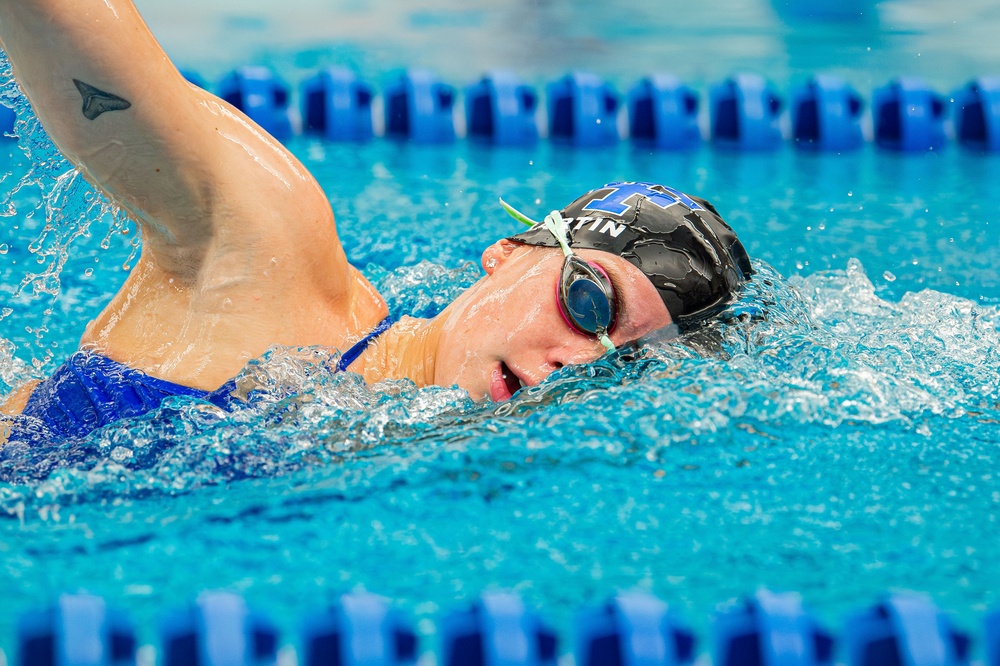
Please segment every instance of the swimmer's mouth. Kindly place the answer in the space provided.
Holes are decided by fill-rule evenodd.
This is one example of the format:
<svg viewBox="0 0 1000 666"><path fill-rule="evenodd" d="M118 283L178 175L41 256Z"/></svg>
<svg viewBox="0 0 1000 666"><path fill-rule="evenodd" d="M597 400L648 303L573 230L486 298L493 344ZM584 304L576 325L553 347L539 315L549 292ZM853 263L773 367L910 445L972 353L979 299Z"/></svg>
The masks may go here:
<svg viewBox="0 0 1000 666"><path fill-rule="evenodd" d="M511 370L507 364L501 361L500 367L503 380L508 393L512 395L521 388L527 385L518 377L518 375Z"/></svg>

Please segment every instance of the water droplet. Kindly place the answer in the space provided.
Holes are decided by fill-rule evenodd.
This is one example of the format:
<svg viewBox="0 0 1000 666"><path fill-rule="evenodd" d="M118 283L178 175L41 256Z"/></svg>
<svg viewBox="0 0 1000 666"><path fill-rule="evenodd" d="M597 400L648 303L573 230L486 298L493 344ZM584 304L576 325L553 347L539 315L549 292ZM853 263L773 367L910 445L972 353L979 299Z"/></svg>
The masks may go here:
<svg viewBox="0 0 1000 666"><path fill-rule="evenodd" d="M894 282L896 280L896 276L891 272L887 270L883 273L883 277L886 281L890 282Z"/></svg>
<svg viewBox="0 0 1000 666"><path fill-rule="evenodd" d="M852 197L853 195L853 191L849 191L847 194L848 197Z"/></svg>
<svg viewBox="0 0 1000 666"><path fill-rule="evenodd" d="M84 274L87 277L91 277L93 274L93 268L89 268L85 269Z"/></svg>
<svg viewBox="0 0 1000 666"><path fill-rule="evenodd" d="M9 247L7 243L3 243L1 244L0 245L0 254L5 254L9 251Z"/></svg>

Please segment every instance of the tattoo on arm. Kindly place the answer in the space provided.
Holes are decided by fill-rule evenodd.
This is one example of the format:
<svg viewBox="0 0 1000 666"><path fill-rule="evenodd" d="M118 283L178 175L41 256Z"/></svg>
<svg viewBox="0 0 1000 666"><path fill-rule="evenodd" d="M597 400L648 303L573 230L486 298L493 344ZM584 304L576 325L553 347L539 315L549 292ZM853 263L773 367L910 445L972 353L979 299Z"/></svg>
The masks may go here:
<svg viewBox="0 0 1000 666"><path fill-rule="evenodd" d="M88 120L93 120L103 113L109 111L125 110L132 106L130 102L116 95L106 92L79 80L72 79L83 99L82 113Z"/></svg>

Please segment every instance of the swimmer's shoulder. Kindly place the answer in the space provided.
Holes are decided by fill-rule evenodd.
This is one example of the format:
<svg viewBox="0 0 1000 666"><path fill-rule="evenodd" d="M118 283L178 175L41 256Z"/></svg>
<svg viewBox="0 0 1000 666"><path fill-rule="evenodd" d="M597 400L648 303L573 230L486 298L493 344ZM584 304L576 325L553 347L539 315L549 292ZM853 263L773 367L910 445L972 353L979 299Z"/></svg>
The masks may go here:
<svg viewBox="0 0 1000 666"><path fill-rule="evenodd" d="M13 416L21 413L24 409L33 391L40 381L36 379L27 382L14 389L0 404L0 414Z"/></svg>
<svg viewBox="0 0 1000 666"><path fill-rule="evenodd" d="M5 445L9 437L11 428L13 424L13 419L3 417L13 417L19 415L24 409L35 387L39 384L40 380L32 380L21 385L8 394L0 405L0 450Z"/></svg>

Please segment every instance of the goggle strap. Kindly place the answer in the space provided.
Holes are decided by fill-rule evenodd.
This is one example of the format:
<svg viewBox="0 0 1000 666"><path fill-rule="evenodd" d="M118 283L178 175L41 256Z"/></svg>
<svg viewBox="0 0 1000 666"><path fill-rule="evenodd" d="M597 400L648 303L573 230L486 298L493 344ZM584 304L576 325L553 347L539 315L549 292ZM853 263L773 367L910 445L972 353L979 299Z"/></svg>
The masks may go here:
<svg viewBox="0 0 1000 666"><path fill-rule="evenodd" d="M550 231L559 244L563 251L565 256L569 256L572 253L568 244L566 229L567 225L563 219L560 212L554 210L547 215L543 223L546 229ZM508 204L501 197L499 201L505 212L514 219L528 226L534 227L540 224L528 217Z"/></svg>
<svg viewBox="0 0 1000 666"><path fill-rule="evenodd" d="M566 257L570 257L573 253L568 244L565 220L559 211L554 210L545 217L543 223L557 241ZM515 209L500 198L500 203L502 207L512 218L528 226L535 227L538 223ZM606 333L602 333L598 339L607 351L614 352L616 348ZM568 320L567 324L572 325Z"/></svg>
<svg viewBox="0 0 1000 666"><path fill-rule="evenodd" d="M565 256L569 258L573 253L568 243L566 229L566 224L559 211L554 210L545 217L543 222L545 226L552 234L559 244Z"/></svg>
<svg viewBox="0 0 1000 666"><path fill-rule="evenodd" d="M504 210L514 219L528 226L535 227L538 223L515 209L500 198L499 201Z"/></svg>

